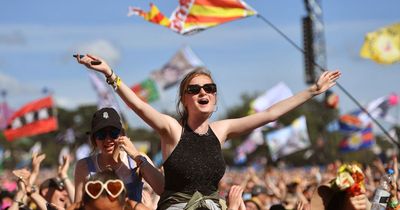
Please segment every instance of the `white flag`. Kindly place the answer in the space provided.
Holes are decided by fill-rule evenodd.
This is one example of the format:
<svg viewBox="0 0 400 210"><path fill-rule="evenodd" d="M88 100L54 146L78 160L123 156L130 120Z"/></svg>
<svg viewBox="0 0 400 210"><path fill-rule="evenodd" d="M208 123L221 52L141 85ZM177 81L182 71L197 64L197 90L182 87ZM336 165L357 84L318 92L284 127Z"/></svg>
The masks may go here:
<svg viewBox="0 0 400 210"><path fill-rule="evenodd" d="M88 71L91 82L97 94L98 98L98 109L100 109L104 107L113 107L117 112L121 114L118 104L114 95L112 92L111 88L107 85L104 79L101 79L97 73L93 71Z"/></svg>
<svg viewBox="0 0 400 210"><path fill-rule="evenodd" d="M305 116L301 116L301 117L293 121L291 125L286 127L266 134L266 141L269 148L272 159L275 160L281 157L283 157L293 153L304 149L310 147L310 142L307 129L306 120Z"/></svg>

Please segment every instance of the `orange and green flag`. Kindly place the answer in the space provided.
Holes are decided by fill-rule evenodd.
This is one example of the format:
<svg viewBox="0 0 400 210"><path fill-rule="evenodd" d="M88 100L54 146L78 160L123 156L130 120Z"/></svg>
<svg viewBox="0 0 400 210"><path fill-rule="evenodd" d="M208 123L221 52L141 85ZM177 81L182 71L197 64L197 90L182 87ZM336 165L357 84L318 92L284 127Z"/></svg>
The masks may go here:
<svg viewBox="0 0 400 210"><path fill-rule="evenodd" d="M147 79L142 82L131 87L131 88L139 98L140 98L144 101L149 103L158 100L160 97L160 95L156 84L154 80L150 79Z"/></svg>
<svg viewBox="0 0 400 210"><path fill-rule="evenodd" d="M376 62L382 64L391 64L400 61L400 23L396 23L387 27L384 27L376 31L368 33L365 38L364 43L360 51L360 56L364 58L371 59Z"/></svg>
<svg viewBox="0 0 400 210"><path fill-rule="evenodd" d="M227 22L243 18L257 14L258 13L242 0L180 0L178 6L171 15L169 19L164 16L154 4L150 4L150 10L146 12L139 8L130 7L128 15L137 15L142 17L147 21L167 27L176 32L183 35L193 34L211 27Z"/></svg>

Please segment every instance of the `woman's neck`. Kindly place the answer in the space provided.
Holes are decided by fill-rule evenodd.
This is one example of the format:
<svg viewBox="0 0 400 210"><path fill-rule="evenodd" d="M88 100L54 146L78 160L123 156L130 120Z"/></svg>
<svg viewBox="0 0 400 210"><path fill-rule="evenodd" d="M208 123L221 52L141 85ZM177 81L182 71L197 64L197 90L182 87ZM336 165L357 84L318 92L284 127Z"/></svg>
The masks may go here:
<svg viewBox="0 0 400 210"><path fill-rule="evenodd" d="M100 153L98 157L98 163L99 167L105 167L99 169L103 170L109 167L115 169L115 166L119 165L117 163L121 161L116 162L115 160L114 160L112 155L104 154L105 153Z"/></svg>
<svg viewBox="0 0 400 210"><path fill-rule="evenodd" d="M209 123L208 118L203 119L199 118L191 118L189 117L187 122L189 127L196 133L200 134L204 134L207 133L209 125Z"/></svg>

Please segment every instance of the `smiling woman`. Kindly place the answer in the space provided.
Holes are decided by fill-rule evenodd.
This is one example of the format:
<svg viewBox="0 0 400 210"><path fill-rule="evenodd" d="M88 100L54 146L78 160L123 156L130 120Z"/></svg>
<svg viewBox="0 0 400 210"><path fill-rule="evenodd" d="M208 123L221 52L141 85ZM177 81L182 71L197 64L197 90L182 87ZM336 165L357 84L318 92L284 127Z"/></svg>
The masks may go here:
<svg viewBox="0 0 400 210"><path fill-rule="evenodd" d="M159 112L143 101L123 82L103 59L89 54L81 58L77 56L77 61L89 68L104 74L108 82L130 108L160 135L162 152L164 161L163 167L165 174L165 187L158 204L158 209L180 209L187 208L226 209L225 202L220 199L218 191L218 184L225 172L225 162L220 149L227 139L250 132L252 130L276 119L289 111L302 104L314 96L320 94L335 85L336 81L341 75L339 71L328 71L323 73L314 85L295 95L274 105L263 112L261 112L240 118L210 122L209 118L215 110L217 99L217 88L211 76L210 72L203 68L197 68L187 74L181 82L179 90L179 97L177 108L181 118L177 120ZM101 60L101 65L91 65L92 60Z"/></svg>
<svg viewBox="0 0 400 210"><path fill-rule="evenodd" d="M93 149L92 155L78 161L75 170L75 188L76 186L75 202L82 201L82 189L84 189L84 184L87 179L99 172L107 170L114 170L116 174L123 182L126 187L128 198L134 201L141 202L143 186L142 175L156 193L160 194L164 184L163 176L153 165L145 154L140 154L126 135L122 125L120 117L115 109L106 107L95 112L92 119L92 125L90 137L90 141Z"/></svg>

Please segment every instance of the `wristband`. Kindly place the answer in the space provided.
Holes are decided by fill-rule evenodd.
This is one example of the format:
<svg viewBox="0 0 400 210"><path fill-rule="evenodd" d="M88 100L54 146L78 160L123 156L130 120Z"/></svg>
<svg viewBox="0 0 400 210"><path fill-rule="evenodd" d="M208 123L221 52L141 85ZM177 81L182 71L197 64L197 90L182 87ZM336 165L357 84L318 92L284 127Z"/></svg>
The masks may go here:
<svg viewBox="0 0 400 210"><path fill-rule="evenodd" d="M146 158L143 156L142 155L138 155L135 159L136 163L137 163L137 167L139 167L139 168L147 164L148 163L147 158Z"/></svg>

